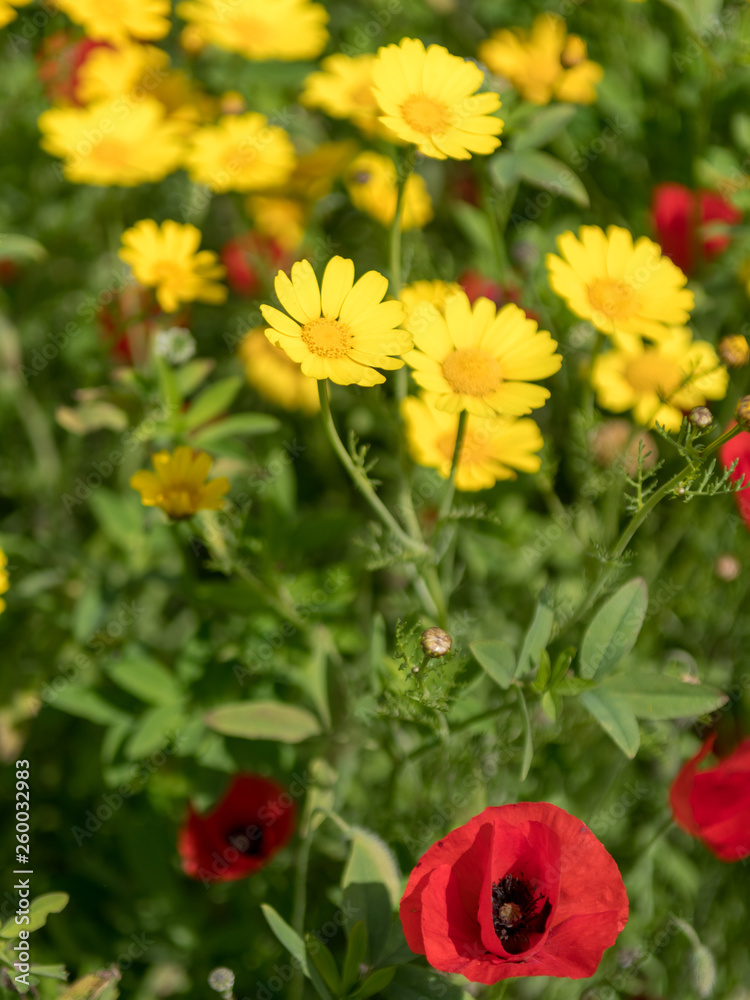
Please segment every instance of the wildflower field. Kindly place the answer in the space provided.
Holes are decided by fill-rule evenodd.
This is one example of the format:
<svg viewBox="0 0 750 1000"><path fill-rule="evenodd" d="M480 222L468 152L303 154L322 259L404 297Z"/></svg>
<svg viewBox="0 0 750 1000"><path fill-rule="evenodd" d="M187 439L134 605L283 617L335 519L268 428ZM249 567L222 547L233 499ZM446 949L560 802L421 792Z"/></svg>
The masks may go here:
<svg viewBox="0 0 750 1000"><path fill-rule="evenodd" d="M750 1000L750 4L745 0L69 0L0 0L0 745L3 822L0 904L0 990L40 1000L198 998L232 1000Z"/></svg>

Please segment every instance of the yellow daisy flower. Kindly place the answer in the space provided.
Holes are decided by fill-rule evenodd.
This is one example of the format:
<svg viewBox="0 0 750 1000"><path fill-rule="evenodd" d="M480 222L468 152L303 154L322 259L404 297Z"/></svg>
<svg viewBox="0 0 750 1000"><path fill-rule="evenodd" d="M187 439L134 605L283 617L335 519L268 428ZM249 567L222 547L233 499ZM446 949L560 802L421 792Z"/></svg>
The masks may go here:
<svg viewBox="0 0 750 1000"><path fill-rule="evenodd" d="M303 374L318 379L328 379L339 384L369 386L384 382L386 378L374 369L399 370L404 362L397 356L412 348L412 335L398 328L403 316L403 306L397 301L381 302L388 289L388 280L376 271L368 271L354 284L354 262L337 256L328 261L320 287L309 261L301 261L293 265L290 279L282 270L276 275L275 288L278 298L288 315L271 306L261 304L261 311L269 326L265 334L271 342L282 348L294 362L300 363Z"/></svg>
<svg viewBox="0 0 750 1000"><path fill-rule="evenodd" d="M629 230L611 225L606 234L597 226L582 226L578 238L570 231L560 235L556 241L562 257L548 253L546 260L550 285L576 315L591 322L601 331L612 335L622 345L629 334L656 340L668 336L670 327L686 324L694 302L693 293L685 288L687 278L671 260L663 255L660 246L644 236L634 242Z"/></svg>
<svg viewBox="0 0 750 1000"><path fill-rule="evenodd" d="M0 548L0 594L3 594L7 592L9 588L9 578L6 567L7 567L7 558L3 550ZM0 614L6 609L6 603L4 599L0 597Z"/></svg>
<svg viewBox="0 0 750 1000"><path fill-rule="evenodd" d="M405 361L412 367L415 380L421 387L436 395L435 405L441 410L454 413L464 410L481 417L500 415L519 416L543 405L550 394L546 388L529 383L553 375L561 367L562 357L554 352L557 344L547 331L537 331L537 323L515 304L508 304L498 312L494 303L480 296L472 306L466 292L458 291L445 301L445 316L432 306L425 305L420 314L420 322L409 329L414 334L415 349L405 355Z"/></svg>
<svg viewBox="0 0 750 1000"><path fill-rule="evenodd" d="M287 185L289 192L311 202L315 202L330 192L336 179L342 176L348 165L359 151L359 146L353 139L333 142L324 142L309 152L300 156Z"/></svg>
<svg viewBox="0 0 750 1000"><path fill-rule="evenodd" d="M288 135L283 128L269 125L267 117L258 113L250 113L242 115L232 115L221 118L217 125L197 129L191 136L191 148L187 155L186 162L191 177L195 182L205 184L215 192L256 190L276 187L284 183L292 173L295 163L294 148Z"/></svg>
<svg viewBox="0 0 750 1000"><path fill-rule="evenodd" d="M390 158L371 151L366 151L357 156L350 166L344 180L353 205L387 227L391 225L396 213L398 194L398 177L395 165ZM411 174L406 180L401 221L401 229L423 228L433 217L432 201L423 178L417 174Z"/></svg>
<svg viewBox="0 0 750 1000"><path fill-rule="evenodd" d="M106 4L98 0L57 0L57 5L75 23L82 25L87 36L93 39L106 41L117 44L132 38L146 40L160 39L170 31L170 0L107 0Z"/></svg>
<svg viewBox="0 0 750 1000"><path fill-rule="evenodd" d="M447 282L440 280L419 280L403 287L400 293L400 297L406 312L406 317L402 325L406 328L412 330L423 310L425 303L433 306L444 315L446 300L452 295L462 290L461 285L456 282ZM427 309L427 315L431 314L431 310Z"/></svg>
<svg viewBox="0 0 750 1000"><path fill-rule="evenodd" d="M247 210L253 221L253 228L259 233L272 239L284 250L294 253L301 245L306 231L308 214L306 205L298 199L264 195L249 195L246 202Z"/></svg>
<svg viewBox="0 0 750 1000"><path fill-rule="evenodd" d="M303 375L299 364L292 361L282 349L272 344L266 336L264 328L257 328L247 333L239 347L239 355L244 365L247 381L267 400L289 411L301 410L308 414L318 413L320 405L316 384L313 380Z"/></svg>
<svg viewBox="0 0 750 1000"><path fill-rule="evenodd" d="M304 89L300 97L300 103L307 107L321 109L331 117L349 120L368 136L380 135L393 141L398 139L394 133L379 121L380 107L374 93L372 72L377 56L368 53L350 57L340 52L322 59L320 71L313 72L304 80Z"/></svg>
<svg viewBox="0 0 750 1000"><path fill-rule="evenodd" d="M517 478L516 470L532 473L539 470L541 462L538 453L543 445L542 435L536 423L530 419L510 420L488 419L469 415L456 474L456 486L459 490L470 491L491 488L497 481ZM409 452L418 464L436 469L445 480L449 478L459 422L456 417L437 408L433 397L425 393L422 398L408 397L403 400L401 409Z"/></svg>
<svg viewBox="0 0 750 1000"><path fill-rule="evenodd" d="M28 5L33 0L0 0L0 28L1 28L12 22L17 16L16 7Z"/></svg>
<svg viewBox="0 0 750 1000"><path fill-rule="evenodd" d="M329 37L325 25L328 20L328 13L323 5L305 0L232 0L231 4L223 0L188 0L177 6L177 14L198 28L204 41L229 51L237 52L251 60L293 60L314 59L325 47Z"/></svg>
<svg viewBox="0 0 750 1000"><path fill-rule="evenodd" d="M215 281L224 277L225 271L214 252L206 250L197 253L201 238L201 231L193 225L183 225L168 219L160 227L153 219L144 219L123 233L122 240L123 247L119 252L119 257L130 266L137 281L142 285L155 288L158 303L166 313L175 312L182 303L196 300L216 304L224 302L228 293L227 288Z"/></svg>
<svg viewBox="0 0 750 1000"><path fill-rule="evenodd" d="M221 510L224 505L224 495L229 491L230 485L226 476L209 481L207 479L213 460L207 453L182 445L171 453L165 450L153 454L152 461L155 472L141 469L130 478L130 486L141 494L141 500L144 506L159 506L173 521L190 517L202 509L211 510Z"/></svg>
<svg viewBox="0 0 750 1000"><path fill-rule="evenodd" d="M161 180L180 166L183 160L185 127L183 123L166 119L164 106L150 96L131 109L116 102L96 102L86 108L54 108L44 112L37 121L43 136L40 144L47 152L64 159L64 175L70 182L87 184L132 186Z"/></svg>
<svg viewBox="0 0 750 1000"><path fill-rule="evenodd" d="M78 71L75 95L85 104L101 100L113 100L125 94L132 95L137 86L141 97L145 91L153 96L153 91L166 76L170 60L168 53L156 46L133 43L125 43L117 48L101 47L92 51Z"/></svg>
<svg viewBox="0 0 750 1000"><path fill-rule="evenodd" d="M713 346L705 341L693 341L689 328L672 328L667 339L647 346L637 340L624 349L615 349L598 356L594 363L591 376L600 407L615 412L632 410L635 418L641 425L651 427L657 422L671 431L679 430L684 412L712 400L722 399L726 394L729 378L727 370L722 366Z"/></svg>
<svg viewBox="0 0 750 1000"><path fill-rule="evenodd" d="M404 38L399 45L393 44L380 48L372 71L376 98L384 114L379 120L405 141L416 145L422 154L439 159L469 159L472 153L489 154L500 144L499 136L504 122L490 114L500 108L500 100L496 92L474 93L484 81L484 73L475 63L452 55L443 46L431 45L426 49L420 40Z"/></svg>
<svg viewBox="0 0 750 1000"><path fill-rule="evenodd" d="M479 46L479 57L493 73L507 78L523 97L535 104L547 104L553 99L575 103L590 104L596 100L596 86L603 77L603 69L599 64L587 59L587 45L578 35L566 35L565 21L556 14L546 13L536 17L529 33L521 29L499 30Z"/></svg>

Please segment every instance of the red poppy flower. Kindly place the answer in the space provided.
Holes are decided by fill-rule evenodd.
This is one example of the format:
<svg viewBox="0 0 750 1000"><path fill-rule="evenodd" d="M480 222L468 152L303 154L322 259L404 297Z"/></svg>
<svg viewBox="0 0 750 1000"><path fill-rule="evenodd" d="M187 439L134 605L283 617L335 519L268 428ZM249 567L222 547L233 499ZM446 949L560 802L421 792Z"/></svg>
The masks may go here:
<svg viewBox="0 0 750 1000"><path fill-rule="evenodd" d="M617 865L601 843L581 821L556 806L546 803L523 802L488 809L432 846L420 860L411 875L399 909L408 946L442 972L459 973L474 982L490 984L509 977L544 976L583 978L593 975L605 949L612 945L628 919L628 899Z"/></svg>
<svg viewBox="0 0 750 1000"><path fill-rule="evenodd" d="M724 861L736 861L750 856L750 739L745 739L734 751L715 766L702 771L697 770L701 763L713 750L716 734L712 734L704 743L700 751L683 766L672 786L670 793L670 802L675 820L684 830L702 841L715 856Z"/></svg>
<svg viewBox="0 0 750 1000"><path fill-rule="evenodd" d="M92 51L99 47L112 47L109 43L85 38L77 40L67 30L61 30L45 38L36 57L38 65L37 74L49 99L56 103L83 106L83 102L78 97L77 93L80 71Z"/></svg>
<svg viewBox="0 0 750 1000"><path fill-rule="evenodd" d="M209 813L199 816L190 805L188 817L178 835L178 849L185 873L204 882L231 881L251 875L267 864L278 851L288 843L295 829L296 810L293 798L285 789L267 778L250 774L238 774L222 799Z"/></svg>
<svg viewBox="0 0 750 1000"><path fill-rule="evenodd" d="M657 186L653 192L652 206L653 222L662 250L687 274L693 273L699 256L709 260L721 254L728 246L730 241L727 236L701 237L700 227L719 220L734 226L741 221L742 215L735 207L716 194L708 191L694 192L681 184L666 183Z"/></svg>
<svg viewBox="0 0 750 1000"><path fill-rule="evenodd" d="M722 445L719 451L721 463L728 469L737 460L736 466L730 477L733 482L744 476L743 486L734 494L739 511L747 526L750 530L750 432L742 431Z"/></svg>

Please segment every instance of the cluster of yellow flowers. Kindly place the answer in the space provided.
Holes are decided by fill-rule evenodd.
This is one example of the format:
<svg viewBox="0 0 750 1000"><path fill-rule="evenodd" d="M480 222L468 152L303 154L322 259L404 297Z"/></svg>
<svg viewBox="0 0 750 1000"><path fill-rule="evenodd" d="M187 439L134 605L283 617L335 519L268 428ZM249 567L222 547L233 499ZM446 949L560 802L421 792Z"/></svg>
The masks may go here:
<svg viewBox="0 0 750 1000"><path fill-rule="evenodd" d="M686 326L694 301L685 276L651 239L643 237L634 242L629 230L611 225L606 232L596 226L582 226L577 237L570 231L557 238L561 256L548 254L547 263L551 288L565 300L571 311L611 338L612 349L596 357L590 375L600 406L614 412L632 410L638 423L651 427L657 422L669 430L679 430L683 412L725 396L729 377L711 343L693 340L692 331Z"/></svg>

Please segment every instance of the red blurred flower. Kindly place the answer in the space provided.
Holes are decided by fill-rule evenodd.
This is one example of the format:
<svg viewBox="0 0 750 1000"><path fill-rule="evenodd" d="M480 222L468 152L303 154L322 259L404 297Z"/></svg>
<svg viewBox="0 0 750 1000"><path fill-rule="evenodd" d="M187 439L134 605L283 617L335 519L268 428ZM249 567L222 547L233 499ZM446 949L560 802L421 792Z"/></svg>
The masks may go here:
<svg viewBox="0 0 750 1000"><path fill-rule="evenodd" d="M287 269L292 259L273 239L264 237L252 231L248 231L242 235L228 241L221 250L221 259L227 271L226 279L231 289L241 295L252 295L262 284L264 276L281 268Z"/></svg>
<svg viewBox="0 0 750 1000"><path fill-rule="evenodd" d="M719 451L721 463L728 469L736 459L737 464L730 477L733 482L744 476L743 486L735 494L736 502L740 513L746 525L750 530L750 432L742 431L722 445Z"/></svg>
<svg viewBox="0 0 750 1000"><path fill-rule="evenodd" d="M96 318L104 337L109 343L113 359L121 363L140 365L147 361L150 338L158 327L159 307L151 290L143 288L134 282L117 291L107 289L100 293ZM186 311L172 318L171 325L186 325Z"/></svg>
<svg viewBox="0 0 750 1000"><path fill-rule="evenodd" d="M532 311L524 308L520 302L521 292L518 288L500 284L476 271L468 270L459 277L459 282L466 293L472 304L480 297L488 298L499 308L509 303L514 303L523 308L528 318L533 319L537 324L541 322L539 316Z"/></svg>
<svg viewBox="0 0 750 1000"><path fill-rule="evenodd" d="M700 765L713 749L717 734L712 734L704 743L700 751L684 765L674 781L670 793L670 802L675 820L688 833L701 840L714 855L724 861L736 861L750 856L750 739L745 739L735 750L713 767L699 772Z"/></svg>
<svg viewBox="0 0 750 1000"><path fill-rule="evenodd" d="M701 236L701 227L709 223L721 221L734 226L741 221L742 215L735 207L716 194L708 191L695 192L680 184L666 183L657 186L653 191L652 200L653 224L663 251L688 275L693 272L701 257L709 260L721 254L728 246L730 241L727 236Z"/></svg>
<svg viewBox="0 0 750 1000"><path fill-rule="evenodd" d="M552 804L527 802L489 808L433 845L420 860L410 877L399 909L408 946L441 971L461 974L475 982L490 984L506 978L526 976L590 977L595 972L604 950L612 945L628 919L628 899L617 865L605 848L581 821Z"/></svg>
<svg viewBox="0 0 750 1000"><path fill-rule="evenodd" d="M199 816L190 804L188 817L178 835L178 849L185 873L206 883L236 880L253 874L268 863L276 853L288 843L296 826L296 810L293 798L285 789L269 779L254 774L240 774L235 776L221 801L208 813Z"/></svg>
<svg viewBox="0 0 750 1000"><path fill-rule="evenodd" d="M64 29L45 38L36 57L38 65L37 74L49 99L55 103L71 104L83 106L76 93L79 72L91 52L98 47L111 47L108 42L94 41L86 37L74 41L70 33Z"/></svg>

